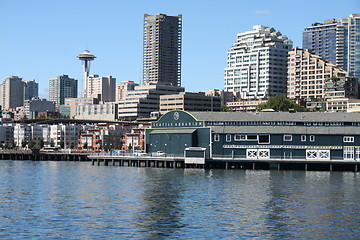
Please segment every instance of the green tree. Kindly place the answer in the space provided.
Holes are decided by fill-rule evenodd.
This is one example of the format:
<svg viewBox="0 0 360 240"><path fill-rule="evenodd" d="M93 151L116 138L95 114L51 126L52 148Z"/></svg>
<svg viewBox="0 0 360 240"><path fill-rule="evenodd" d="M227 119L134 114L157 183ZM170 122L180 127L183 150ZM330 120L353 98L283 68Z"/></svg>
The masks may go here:
<svg viewBox="0 0 360 240"><path fill-rule="evenodd" d="M229 107L225 105L221 105L221 111L224 112L234 112L232 111L234 110Z"/></svg>
<svg viewBox="0 0 360 240"><path fill-rule="evenodd" d="M64 147L64 141L62 139L59 144L61 146L59 147L63 149Z"/></svg>
<svg viewBox="0 0 360 240"><path fill-rule="evenodd" d="M274 96L271 96L267 102L258 105L257 108L262 110L265 109L272 109L277 112L282 111L288 111L292 109L295 111L300 112L308 111L309 110L305 108L296 103L289 99L284 95L278 95Z"/></svg>
<svg viewBox="0 0 360 240"><path fill-rule="evenodd" d="M32 139L28 144L29 149L33 149L35 145L35 143Z"/></svg>
<svg viewBox="0 0 360 240"><path fill-rule="evenodd" d="M88 143L86 141L83 145L83 149L87 149L88 147Z"/></svg>
<svg viewBox="0 0 360 240"><path fill-rule="evenodd" d="M28 143L24 140L22 140L21 145L22 148L25 148L27 144Z"/></svg>
<svg viewBox="0 0 360 240"><path fill-rule="evenodd" d="M75 146L73 142L71 142L70 147L70 149L74 149Z"/></svg>
<svg viewBox="0 0 360 240"><path fill-rule="evenodd" d="M44 142L43 138L41 138L39 143L39 147L42 149L44 146Z"/></svg>
<svg viewBox="0 0 360 240"><path fill-rule="evenodd" d="M54 147L55 146L54 141L52 138L50 142L50 147Z"/></svg>
<svg viewBox="0 0 360 240"><path fill-rule="evenodd" d="M4 146L3 142L0 141L0 148L3 148Z"/></svg>

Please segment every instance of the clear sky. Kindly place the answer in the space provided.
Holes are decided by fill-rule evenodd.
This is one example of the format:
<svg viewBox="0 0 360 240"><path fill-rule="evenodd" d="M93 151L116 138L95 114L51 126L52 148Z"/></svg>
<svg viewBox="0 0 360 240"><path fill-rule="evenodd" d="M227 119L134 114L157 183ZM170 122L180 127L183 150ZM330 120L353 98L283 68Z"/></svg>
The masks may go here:
<svg viewBox="0 0 360 240"><path fill-rule="evenodd" d="M48 92L48 79L64 74L79 80L79 89L82 89L82 63L75 57L86 49L98 57L92 63L90 73L102 76L110 75L116 78L118 83L125 80L142 81L142 59L143 15L162 13L170 15L183 14L182 67L182 85L189 91L203 91L214 88L223 89L223 74L226 63L227 52L235 41L237 33L251 30L253 25L260 24L274 28L290 38L296 47L302 47L302 30L315 22L322 22L326 19L347 17L352 13L360 13L360 0L331 1L327 0L304 0L300 1L288 0L258 0L254 1L228 0L133 0L128 1L112 0L0 0L0 80L13 75L21 77L25 80L36 80L39 84L39 96L47 98Z"/></svg>

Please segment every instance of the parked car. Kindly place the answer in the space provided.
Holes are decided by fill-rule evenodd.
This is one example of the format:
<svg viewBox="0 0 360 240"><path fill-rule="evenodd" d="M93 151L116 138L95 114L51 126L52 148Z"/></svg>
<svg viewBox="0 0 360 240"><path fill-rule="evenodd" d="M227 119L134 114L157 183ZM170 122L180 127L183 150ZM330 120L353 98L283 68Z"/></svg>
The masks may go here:
<svg viewBox="0 0 360 240"><path fill-rule="evenodd" d="M162 151L158 151L154 153L152 153L152 156L167 156L165 155L167 154Z"/></svg>
<svg viewBox="0 0 360 240"><path fill-rule="evenodd" d="M146 155L146 152L139 150L135 151L132 153L136 156L142 156Z"/></svg>

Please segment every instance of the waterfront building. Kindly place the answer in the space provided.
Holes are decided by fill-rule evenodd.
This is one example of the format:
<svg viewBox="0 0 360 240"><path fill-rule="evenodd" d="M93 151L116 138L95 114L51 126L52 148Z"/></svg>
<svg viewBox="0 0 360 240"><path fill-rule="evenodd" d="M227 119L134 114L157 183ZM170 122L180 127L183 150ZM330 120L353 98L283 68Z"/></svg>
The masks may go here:
<svg viewBox="0 0 360 240"><path fill-rule="evenodd" d="M43 143L45 146L45 142L49 139L45 136L44 138L44 133L48 133L49 125L26 124L22 123L17 123L19 124L15 124L13 133L15 146L19 148L25 148L23 147L32 148L40 148Z"/></svg>
<svg viewBox="0 0 360 240"><path fill-rule="evenodd" d="M32 81L23 81L24 83L24 100L31 100L33 98L37 98L38 96L38 86L39 84L34 80Z"/></svg>
<svg viewBox="0 0 360 240"><path fill-rule="evenodd" d="M100 123L90 127L86 128L86 130L80 135L78 148L83 149L92 149L96 151L104 150L117 149L121 149L122 145L123 145L122 141L123 135L130 131L130 125L118 124Z"/></svg>
<svg viewBox="0 0 360 240"><path fill-rule="evenodd" d="M237 34L236 41L228 52L227 63L225 70L224 87L225 91L239 92L242 99L265 99L273 95L286 94L287 80L287 56L288 52L292 47L292 41L273 28L260 25L255 25L251 31Z"/></svg>
<svg viewBox="0 0 360 240"><path fill-rule="evenodd" d="M75 112L74 119L90 120L107 121L114 121L118 119L118 103L112 102L99 102L99 104L83 105L75 105Z"/></svg>
<svg viewBox="0 0 360 240"><path fill-rule="evenodd" d="M174 110L197 111L208 111L217 112L221 111L221 96L215 96L207 95L203 92L181 92L177 94L164 95L160 96L160 113L163 114L169 111Z"/></svg>
<svg viewBox="0 0 360 240"><path fill-rule="evenodd" d="M92 75L87 78L87 85L86 94L87 98L96 98L100 101L107 102L115 102L116 83L116 79L111 76L103 77L98 76L100 75Z"/></svg>
<svg viewBox="0 0 360 240"><path fill-rule="evenodd" d="M156 122L151 122L151 128L146 129L146 151L150 153L160 151L169 154L178 154L183 156L185 150L194 149L200 152L205 159L220 158L225 158L261 160L271 159L304 160L360 160L360 122L359 113L349 113L337 112L333 113L323 112L259 112L255 113L237 112L222 112L215 114L208 112L198 112L170 111L164 115Z"/></svg>
<svg viewBox="0 0 360 240"><path fill-rule="evenodd" d="M6 78L5 78L1 84L0 85L0 104L3 110L23 106L24 100L24 83L20 77L16 76L11 76Z"/></svg>
<svg viewBox="0 0 360 240"><path fill-rule="evenodd" d="M305 99L308 101L315 99L325 99L325 82L332 78L337 78L344 77L348 74L346 71L320 57L311 53L308 49L300 49L296 48L289 52L288 61L288 75L287 98L298 101Z"/></svg>
<svg viewBox="0 0 360 240"><path fill-rule="evenodd" d="M78 142L79 138L82 128L80 125L72 124L57 124L55 125L50 125L49 132L44 134L49 134L49 141L47 141L48 145L46 146L51 146L64 148L66 149L75 148L78 146Z"/></svg>
<svg viewBox="0 0 360 240"><path fill-rule="evenodd" d="M132 81L126 81L119 83L116 88L116 101L124 100L126 97L129 91L133 91L138 84Z"/></svg>
<svg viewBox="0 0 360 240"><path fill-rule="evenodd" d="M158 112L160 108L160 96L162 95L175 94L184 91L184 88L176 86L155 84L156 85L150 85L136 86L134 91L129 91L125 99L120 101L118 107L119 107L118 114L119 119L127 119L146 118L150 116L151 112Z"/></svg>
<svg viewBox="0 0 360 240"><path fill-rule="evenodd" d="M54 101L57 106L62 105L64 104L65 100L65 98L75 98L77 97L78 85L77 86L78 82L76 79L71 78L67 75L62 75L55 78L53 78L49 79L49 101Z"/></svg>
<svg viewBox="0 0 360 240"><path fill-rule="evenodd" d="M144 122L145 123L140 123L135 127L131 129L131 131L124 134L123 141L122 150L126 152L129 151L144 151L145 149L145 129L149 127L150 127L150 123Z"/></svg>
<svg viewBox="0 0 360 240"><path fill-rule="evenodd" d="M156 83L169 84L175 86L181 86L181 52L182 30L182 15L170 16L171 15L161 14L151 15L145 14L144 17L143 50L143 83L146 84L158 84Z"/></svg>
<svg viewBox="0 0 360 240"><path fill-rule="evenodd" d="M303 34L303 48L310 49L317 55L326 59L332 63L340 67L349 73L349 75L360 79L360 54L359 50L360 44L360 38L358 37L360 33L360 14L350 14L348 18L329 19L324 21L324 23L315 23L311 26L304 29Z"/></svg>
<svg viewBox="0 0 360 240"><path fill-rule="evenodd" d="M0 125L0 145L1 145L6 148L9 148L14 146L14 127L13 123L2 123L2 125Z"/></svg>
<svg viewBox="0 0 360 240"><path fill-rule="evenodd" d="M16 147L22 148L22 145L27 143L30 142L31 138L31 126L27 124L21 124L17 123L19 124L15 124L13 131L14 141Z"/></svg>

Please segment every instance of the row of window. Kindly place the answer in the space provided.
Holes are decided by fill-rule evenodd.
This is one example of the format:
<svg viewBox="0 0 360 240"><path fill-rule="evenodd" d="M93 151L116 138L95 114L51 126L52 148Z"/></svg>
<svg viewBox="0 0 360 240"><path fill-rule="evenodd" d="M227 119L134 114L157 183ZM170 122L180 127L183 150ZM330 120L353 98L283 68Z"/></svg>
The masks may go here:
<svg viewBox="0 0 360 240"><path fill-rule="evenodd" d="M269 144L270 142L270 135L266 135L246 134L235 134L233 138L234 138L234 141L258 141L259 144ZM315 135L301 135L300 140L301 138L301 142L306 142L308 138L310 142L315 142ZM293 140L293 135L289 134L285 134L284 136L283 134L283 141L288 142L294 141ZM343 142L354 142L354 136L344 136L343 138ZM231 142L232 140L232 134L226 134L225 137L225 141L227 142ZM216 142L220 141L220 134L215 134L214 137L214 141Z"/></svg>

